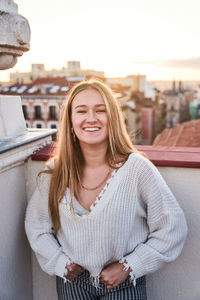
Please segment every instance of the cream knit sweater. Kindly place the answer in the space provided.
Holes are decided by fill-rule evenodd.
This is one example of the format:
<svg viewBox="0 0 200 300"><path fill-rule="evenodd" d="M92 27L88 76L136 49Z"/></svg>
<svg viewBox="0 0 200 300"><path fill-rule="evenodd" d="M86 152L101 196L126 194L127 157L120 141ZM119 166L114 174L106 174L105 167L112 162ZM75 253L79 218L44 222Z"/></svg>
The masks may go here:
<svg viewBox="0 0 200 300"><path fill-rule="evenodd" d="M56 275L62 277L66 274L66 266L73 262L79 264L89 271L91 276L97 279L102 269L108 264L117 261L126 262L125 267L130 267L132 271L130 276L135 279L159 269L166 263L175 260L181 252L187 232L186 221L182 210L155 166L147 159L136 153L132 153L126 162L117 172L104 193L101 199L89 214L80 216L74 215L65 197L59 205L61 228L55 237L48 211L48 194L50 175L46 174L41 175L40 183L28 204L25 221L25 228L31 246L34 251L42 269L50 275Z"/></svg>

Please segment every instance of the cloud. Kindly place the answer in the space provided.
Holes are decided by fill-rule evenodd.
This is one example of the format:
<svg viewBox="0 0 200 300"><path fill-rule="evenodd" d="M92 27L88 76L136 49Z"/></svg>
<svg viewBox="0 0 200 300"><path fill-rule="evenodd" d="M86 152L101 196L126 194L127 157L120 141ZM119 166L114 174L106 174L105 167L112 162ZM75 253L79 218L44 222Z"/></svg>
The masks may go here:
<svg viewBox="0 0 200 300"><path fill-rule="evenodd" d="M148 64L153 65L159 67L171 68L178 69L183 69L196 70L200 70L200 57L189 57L191 58L179 59L173 59L157 61L153 60L154 61L134 61L134 63L139 64Z"/></svg>

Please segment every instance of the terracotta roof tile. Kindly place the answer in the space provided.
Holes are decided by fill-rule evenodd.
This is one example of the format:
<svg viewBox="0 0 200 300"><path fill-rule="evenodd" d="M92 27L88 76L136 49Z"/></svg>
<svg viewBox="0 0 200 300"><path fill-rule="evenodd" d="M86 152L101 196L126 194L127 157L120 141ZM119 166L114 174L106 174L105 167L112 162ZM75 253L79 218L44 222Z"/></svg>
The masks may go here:
<svg viewBox="0 0 200 300"><path fill-rule="evenodd" d="M173 128L167 128L161 133L156 137L152 145L155 146L162 146L193 147L200 147L200 120L191 120L193 121L189 121L178 124Z"/></svg>

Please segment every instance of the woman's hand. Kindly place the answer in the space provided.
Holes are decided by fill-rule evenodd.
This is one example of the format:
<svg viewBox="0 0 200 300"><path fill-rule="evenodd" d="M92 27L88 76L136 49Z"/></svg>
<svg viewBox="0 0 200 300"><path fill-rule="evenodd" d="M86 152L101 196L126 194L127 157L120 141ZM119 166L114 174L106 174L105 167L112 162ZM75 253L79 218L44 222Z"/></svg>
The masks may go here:
<svg viewBox="0 0 200 300"><path fill-rule="evenodd" d="M116 262L111 264L110 264L104 268L100 274L100 281L106 285L107 289L111 289L111 288L115 287L124 281L128 276L130 271L131 271L130 268L126 271L125 272L124 267L122 263Z"/></svg>
<svg viewBox="0 0 200 300"><path fill-rule="evenodd" d="M65 276L68 280L72 280L81 274L84 270L84 268L77 264L73 263L69 265L65 265L67 266L65 267L68 271L67 275Z"/></svg>

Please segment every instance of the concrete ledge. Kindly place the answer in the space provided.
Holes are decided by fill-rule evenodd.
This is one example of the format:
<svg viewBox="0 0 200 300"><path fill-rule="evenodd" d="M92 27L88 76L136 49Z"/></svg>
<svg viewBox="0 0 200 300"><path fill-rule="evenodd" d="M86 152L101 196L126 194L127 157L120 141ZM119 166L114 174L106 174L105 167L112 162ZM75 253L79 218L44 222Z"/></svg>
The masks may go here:
<svg viewBox="0 0 200 300"><path fill-rule="evenodd" d="M148 158L157 166L179 167L194 168L199 168L200 166L200 148L198 147L167 147L147 146L136 146L137 149L147 154Z"/></svg>
<svg viewBox="0 0 200 300"><path fill-rule="evenodd" d="M55 129L28 129L28 130L24 132L13 137L8 138L0 140L0 153L2 153L13 149L32 142L38 140L52 135L56 133L58 131Z"/></svg>
<svg viewBox="0 0 200 300"><path fill-rule="evenodd" d="M136 145L136 148L140 151L144 152L154 165L159 166L181 167L190 168L200 168L200 148L180 147L167 147L145 146L140 146ZM51 157L55 150L56 144L55 142L51 144L38 151L32 156L32 160L41 161L47 161Z"/></svg>

